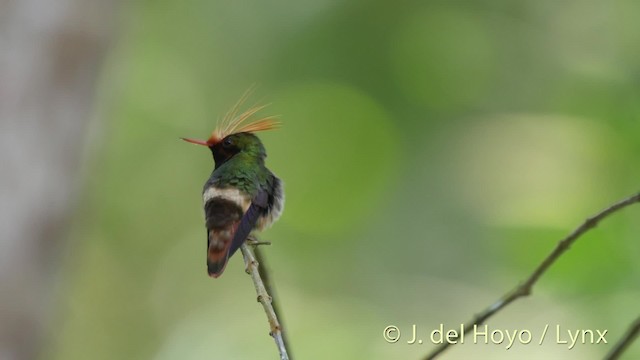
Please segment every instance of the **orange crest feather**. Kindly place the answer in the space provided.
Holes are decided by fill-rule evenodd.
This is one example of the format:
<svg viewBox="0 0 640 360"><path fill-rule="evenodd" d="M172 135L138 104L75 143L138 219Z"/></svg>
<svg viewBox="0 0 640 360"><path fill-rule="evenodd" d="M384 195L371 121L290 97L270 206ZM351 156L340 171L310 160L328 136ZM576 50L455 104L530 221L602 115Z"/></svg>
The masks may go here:
<svg viewBox="0 0 640 360"><path fill-rule="evenodd" d="M280 122L276 120L276 116L270 116L252 121L247 122L251 117L269 105L255 105L242 113L238 114L239 109L251 94L255 88L252 86L246 91L238 101L227 113L223 119L218 125L207 142L215 144L227 136L235 133L264 131L274 129L280 127Z"/></svg>

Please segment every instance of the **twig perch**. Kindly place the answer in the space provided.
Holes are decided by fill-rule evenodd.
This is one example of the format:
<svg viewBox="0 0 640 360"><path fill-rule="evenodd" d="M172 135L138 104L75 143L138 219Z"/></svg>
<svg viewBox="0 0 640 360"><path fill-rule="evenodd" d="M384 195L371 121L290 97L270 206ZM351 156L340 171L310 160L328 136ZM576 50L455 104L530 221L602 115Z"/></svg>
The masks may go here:
<svg viewBox="0 0 640 360"><path fill-rule="evenodd" d="M269 268L264 255L259 246L253 246L255 257L259 264L259 272L260 276L263 281L265 288L270 295L272 300L271 303L275 313L280 322L282 337L284 346L287 350L288 355L290 359L295 359L294 355L292 354L292 350L288 341L285 320L278 301L276 301L277 295L276 289L269 272ZM262 242L253 243L249 242L249 245L272 244L267 241Z"/></svg>
<svg viewBox="0 0 640 360"><path fill-rule="evenodd" d="M618 343L616 343L610 352L604 359L607 360L614 360L619 358L619 357L627 348L640 334L640 316L631 324L628 331Z"/></svg>
<svg viewBox="0 0 640 360"><path fill-rule="evenodd" d="M640 192L610 206L589 218L581 225L566 237L560 241L552 252L543 260L526 280L504 295L497 301L480 313L475 316L465 327L465 332L471 332L474 325L483 324L486 320L518 298L530 295L533 287L539 279L579 237L591 229L597 226L599 222L608 216L630 205L640 202ZM452 338L450 342L444 342L433 351L426 356L425 360L433 359L447 349L456 338ZM630 337L633 338L640 330L636 329L635 335L632 333ZM631 343L632 339L629 339L627 343Z"/></svg>
<svg viewBox="0 0 640 360"><path fill-rule="evenodd" d="M264 282L260 275L259 264L254 253L252 248L245 242L241 247L242 252L246 266L246 271L251 277L253 281L257 296L257 299L262 305L270 325L270 334L274 339L279 352L281 360L289 360L289 357L283 336L282 329L276 313L272 304L272 299L267 290Z"/></svg>

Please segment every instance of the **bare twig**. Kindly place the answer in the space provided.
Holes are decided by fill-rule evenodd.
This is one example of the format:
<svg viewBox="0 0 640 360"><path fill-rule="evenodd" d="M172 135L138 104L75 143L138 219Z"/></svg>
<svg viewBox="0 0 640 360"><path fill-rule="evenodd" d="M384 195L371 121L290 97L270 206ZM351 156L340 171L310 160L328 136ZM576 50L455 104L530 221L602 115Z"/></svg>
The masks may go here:
<svg viewBox="0 0 640 360"><path fill-rule="evenodd" d="M289 356L285 344L279 320L272 304L272 299L268 292L260 275L259 264L251 247L245 242L241 247L245 262L247 272L251 277L253 281L257 295L257 299L262 305L270 325L270 334L274 339L279 352L281 360L289 360Z"/></svg>
<svg viewBox="0 0 640 360"><path fill-rule="evenodd" d="M294 359L289 341L288 342L285 320L279 305L281 303L275 300L277 297L275 286L271 278L268 265L265 258L264 254L258 246L254 246L254 251L256 259L261 266L259 266L259 272L268 293L272 298L272 305L275 313L280 322L283 343L288 352L289 359ZM266 241L256 241L255 245L271 244L271 242Z"/></svg>
<svg viewBox="0 0 640 360"><path fill-rule="evenodd" d="M555 248L538 266L528 278L483 311L475 316L465 327L465 332L471 332L474 325L483 324L486 320L518 298L530 295L533 287L539 279L578 238L591 229L597 226L600 221L617 211L635 203L640 202L640 192L610 206L589 218L581 225L566 237L559 242ZM447 349L456 338L452 338L450 342L444 342L433 351L426 356L425 360L433 359Z"/></svg>
<svg viewBox="0 0 640 360"><path fill-rule="evenodd" d="M640 317L638 317L630 326L628 330L623 337L614 346L604 359L607 360L614 360L619 358L619 357L627 348L640 334Z"/></svg>

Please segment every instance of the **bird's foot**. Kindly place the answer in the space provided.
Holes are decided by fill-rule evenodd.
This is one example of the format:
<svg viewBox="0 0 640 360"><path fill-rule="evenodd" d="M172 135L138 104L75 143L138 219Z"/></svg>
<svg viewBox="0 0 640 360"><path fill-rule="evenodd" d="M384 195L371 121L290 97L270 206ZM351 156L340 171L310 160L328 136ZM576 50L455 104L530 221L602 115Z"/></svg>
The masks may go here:
<svg viewBox="0 0 640 360"><path fill-rule="evenodd" d="M256 237L252 235L250 235L247 239L246 241L248 245L256 246L261 245L271 245L271 242L269 241L261 241Z"/></svg>

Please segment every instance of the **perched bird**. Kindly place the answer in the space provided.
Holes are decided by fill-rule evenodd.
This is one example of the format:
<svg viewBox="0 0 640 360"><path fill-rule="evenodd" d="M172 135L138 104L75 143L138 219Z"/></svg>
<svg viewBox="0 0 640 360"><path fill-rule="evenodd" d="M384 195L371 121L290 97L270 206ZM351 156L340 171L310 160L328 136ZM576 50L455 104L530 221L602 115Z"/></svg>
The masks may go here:
<svg viewBox="0 0 640 360"><path fill-rule="evenodd" d="M236 116L237 111L243 100L242 98L227 115L206 141L183 138L187 142L205 146L211 150L215 164L214 170L204 185L202 196L203 200L207 233L207 268L209 276L216 278L222 274L230 257L236 252L254 229L261 230L269 226L279 218L283 210L284 198L282 182L265 165L266 151L261 141L253 132L275 129L280 124L269 117L249 122L247 121L264 106L254 107Z"/></svg>

